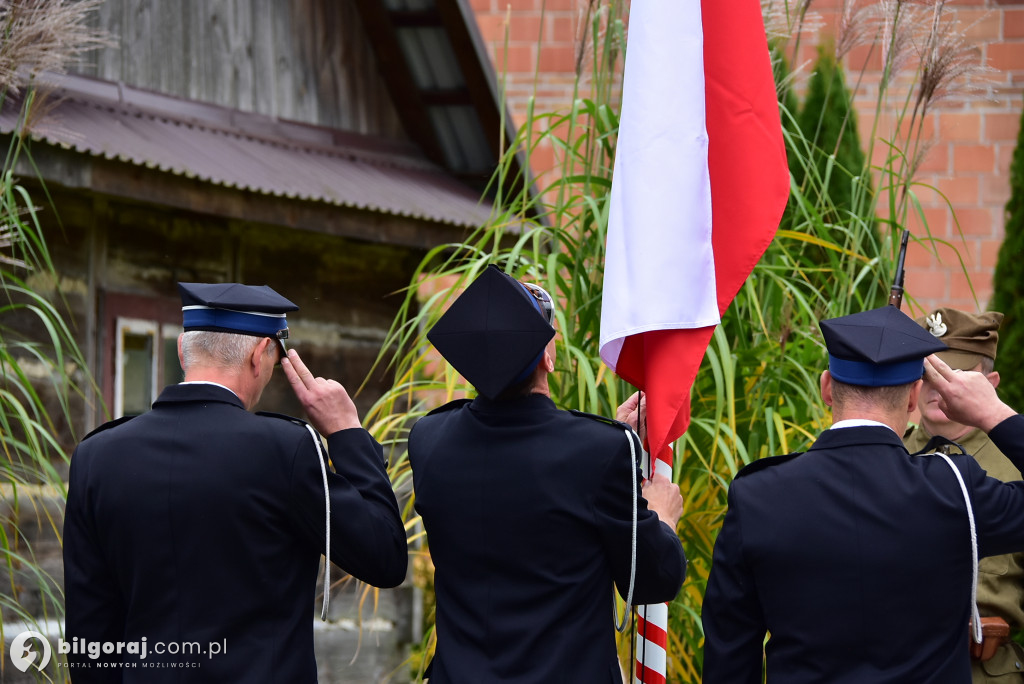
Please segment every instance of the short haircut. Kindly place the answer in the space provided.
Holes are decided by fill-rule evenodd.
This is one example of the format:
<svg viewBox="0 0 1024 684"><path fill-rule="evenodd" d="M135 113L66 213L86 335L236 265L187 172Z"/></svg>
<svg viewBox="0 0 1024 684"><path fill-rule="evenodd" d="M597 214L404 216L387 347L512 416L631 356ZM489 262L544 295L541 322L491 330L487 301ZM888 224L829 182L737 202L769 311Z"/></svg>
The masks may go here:
<svg viewBox="0 0 1024 684"><path fill-rule="evenodd" d="M251 335L210 331L186 331L182 336L183 370L187 371L194 365L213 366L222 369L231 369L242 365L263 338ZM276 354L276 345L270 345L267 349Z"/></svg>
<svg viewBox="0 0 1024 684"><path fill-rule="evenodd" d="M992 372L993 372L995 363L994 359L983 355L981 358L981 372L987 375Z"/></svg>
<svg viewBox="0 0 1024 684"><path fill-rule="evenodd" d="M862 405L866 404L879 407L888 411L895 411L905 407L914 382L897 385L873 387L848 384L837 380L833 376L832 381L832 394L835 402L844 406L857 404Z"/></svg>

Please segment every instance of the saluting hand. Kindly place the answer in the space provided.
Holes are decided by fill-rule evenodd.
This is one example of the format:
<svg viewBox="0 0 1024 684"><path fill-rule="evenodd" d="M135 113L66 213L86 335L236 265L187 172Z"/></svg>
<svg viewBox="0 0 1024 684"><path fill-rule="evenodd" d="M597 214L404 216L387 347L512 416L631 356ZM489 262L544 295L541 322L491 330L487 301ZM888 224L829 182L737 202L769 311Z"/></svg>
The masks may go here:
<svg viewBox="0 0 1024 684"><path fill-rule="evenodd" d="M979 372L953 370L934 354L925 359L924 379L932 385L940 396L938 406L951 420L980 429L987 433L1002 421L1016 413L1013 409L999 399L995 389L985 374Z"/></svg>
<svg viewBox="0 0 1024 684"><path fill-rule="evenodd" d="M361 427L356 407L343 386L335 380L321 377L314 377L294 349L290 349L286 357L282 359L281 366L292 388L307 414L312 425L323 435L327 436L344 429Z"/></svg>

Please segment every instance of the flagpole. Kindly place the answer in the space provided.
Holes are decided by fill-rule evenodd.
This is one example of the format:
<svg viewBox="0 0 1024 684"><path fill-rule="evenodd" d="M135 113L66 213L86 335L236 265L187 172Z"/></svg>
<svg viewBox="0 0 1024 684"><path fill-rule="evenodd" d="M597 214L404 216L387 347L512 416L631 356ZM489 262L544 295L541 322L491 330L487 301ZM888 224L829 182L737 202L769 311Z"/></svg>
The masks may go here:
<svg viewBox="0 0 1024 684"><path fill-rule="evenodd" d="M637 606L637 626L635 647L636 652L634 684L665 684L667 675L668 627L668 603ZM673 480L671 449L665 449L662 456L654 459L653 470L649 453L645 450L642 459L641 468L644 479L650 479L655 471Z"/></svg>

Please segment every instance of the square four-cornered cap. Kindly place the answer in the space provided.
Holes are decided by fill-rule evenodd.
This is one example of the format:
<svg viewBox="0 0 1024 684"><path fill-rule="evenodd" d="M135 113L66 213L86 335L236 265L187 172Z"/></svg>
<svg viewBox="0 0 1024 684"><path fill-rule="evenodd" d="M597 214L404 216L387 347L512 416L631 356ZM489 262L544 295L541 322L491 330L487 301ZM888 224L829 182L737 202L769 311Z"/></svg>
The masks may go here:
<svg viewBox="0 0 1024 684"><path fill-rule="evenodd" d="M921 378L923 373L923 358L948 348L893 305L854 314L821 321L820 326L829 356L829 372L835 379L848 384L864 386L891 386L905 384Z"/></svg>
<svg viewBox="0 0 1024 684"><path fill-rule="evenodd" d="M520 283L492 264L464 290L427 334L428 339L445 359L483 396L493 399L510 386L525 379L542 357L545 347L555 334L554 329L546 320L538 303Z"/></svg>
<svg viewBox="0 0 1024 684"><path fill-rule="evenodd" d="M276 339L284 355L286 353L283 340L288 337L287 312L300 308L268 286L256 286L233 283L191 283L179 282L178 286L182 302L183 320L183 330L188 331L199 330L243 334Z"/></svg>

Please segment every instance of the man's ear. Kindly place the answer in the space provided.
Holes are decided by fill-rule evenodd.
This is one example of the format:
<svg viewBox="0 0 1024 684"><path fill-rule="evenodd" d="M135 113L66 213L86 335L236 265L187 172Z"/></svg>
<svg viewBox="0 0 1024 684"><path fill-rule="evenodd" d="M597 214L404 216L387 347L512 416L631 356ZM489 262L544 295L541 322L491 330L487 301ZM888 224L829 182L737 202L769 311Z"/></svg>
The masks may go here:
<svg viewBox="0 0 1024 684"><path fill-rule="evenodd" d="M182 348L182 341L184 333L180 333L177 339L177 351L178 355L179 363L182 369L184 369L184 358Z"/></svg>
<svg viewBox="0 0 1024 684"><path fill-rule="evenodd" d="M267 346L273 342L268 338L262 338L258 344L254 347L250 357L250 363L254 376L258 377L262 371L262 361L263 357L267 352Z"/></svg>
<svg viewBox="0 0 1024 684"><path fill-rule="evenodd" d="M551 354L545 350L544 355L542 362L544 366L548 373L552 373L555 369L555 365L554 360Z"/></svg>
<svg viewBox="0 0 1024 684"><path fill-rule="evenodd" d="M1000 375L998 371L992 371L994 372L987 373L986 377L994 388L998 388L1000 381Z"/></svg>
<svg viewBox="0 0 1024 684"><path fill-rule="evenodd" d="M826 370L822 372L820 379L820 391L822 400L826 405L831 407L833 404L832 389L832 378L830 372Z"/></svg>
<svg viewBox="0 0 1024 684"><path fill-rule="evenodd" d="M908 413L912 413L916 410L924 380L920 379L913 383L908 398L908 405L907 409Z"/></svg>

